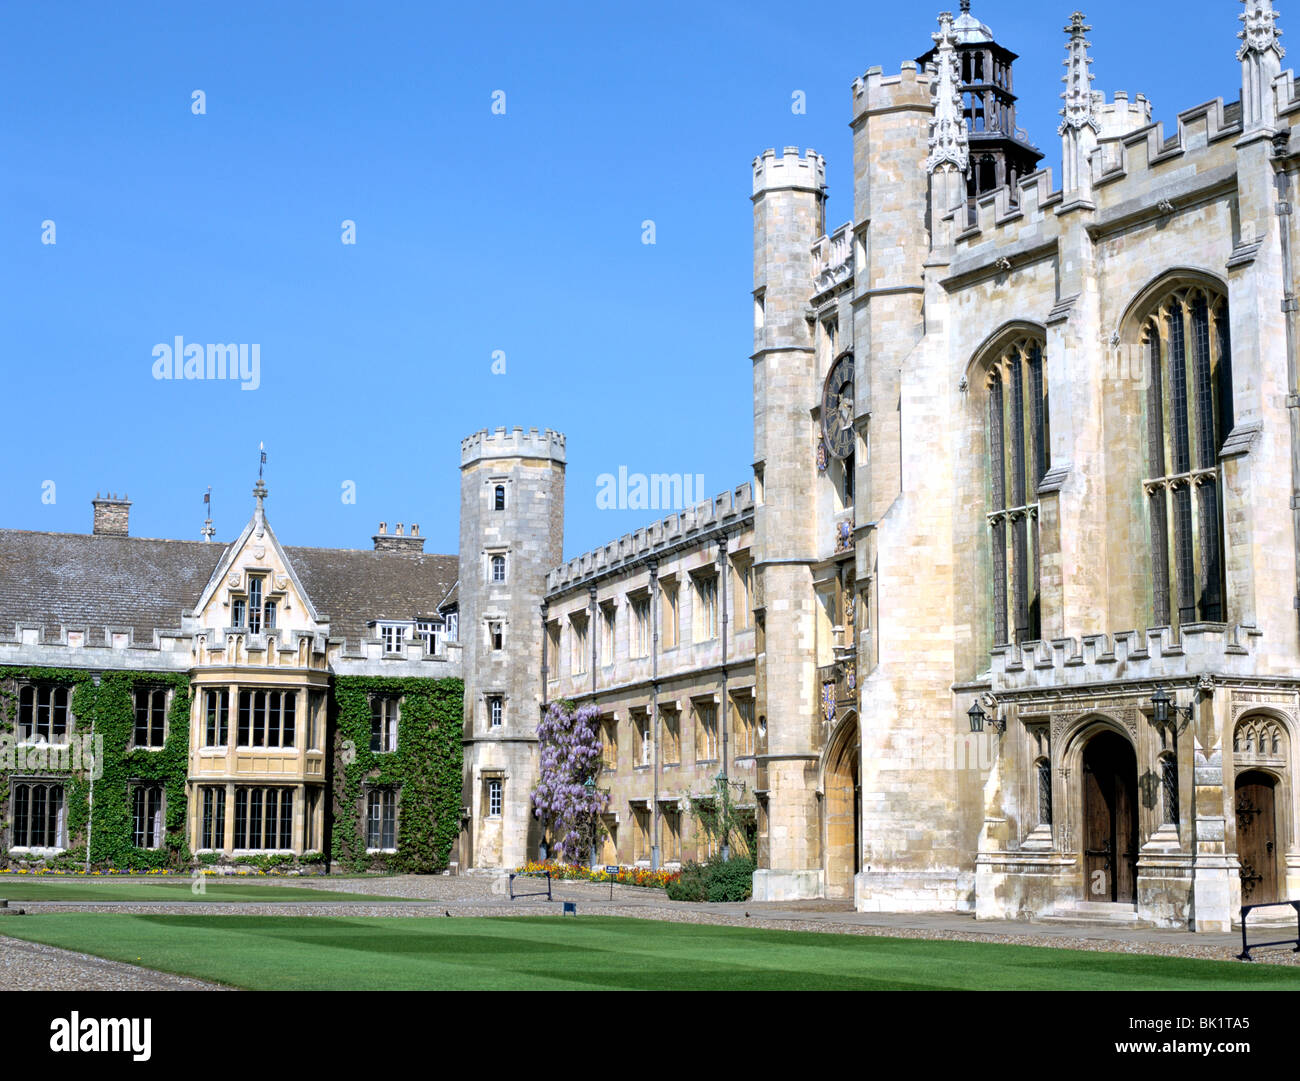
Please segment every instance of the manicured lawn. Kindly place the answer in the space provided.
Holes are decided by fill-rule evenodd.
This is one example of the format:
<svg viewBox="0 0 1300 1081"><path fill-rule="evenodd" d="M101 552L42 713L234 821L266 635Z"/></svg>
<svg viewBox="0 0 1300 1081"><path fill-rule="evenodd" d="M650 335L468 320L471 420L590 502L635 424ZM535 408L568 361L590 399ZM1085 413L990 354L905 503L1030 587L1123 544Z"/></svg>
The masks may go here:
<svg viewBox="0 0 1300 1081"><path fill-rule="evenodd" d="M240 987L262 989L979 989L1300 989L1300 969L992 944L911 940L681 924L606 917L434 918L373 918L131 915L63 913L3 919L0 933Z"/></svg>
<svg viewBox="0 0 1300 1081"><path fill-rule="evenodd" d="M203 879L204 893L193 893L193 882L188 878L137 881L12 877L0 877L0 897L13 901L68 901L89 902L112 901L223 902L271 902L290 901L307 902L338 900L355 901L385 900L398 902L403 899L337 891L317 890L299 886L277 885L225 881L210 877Z"/></svg>

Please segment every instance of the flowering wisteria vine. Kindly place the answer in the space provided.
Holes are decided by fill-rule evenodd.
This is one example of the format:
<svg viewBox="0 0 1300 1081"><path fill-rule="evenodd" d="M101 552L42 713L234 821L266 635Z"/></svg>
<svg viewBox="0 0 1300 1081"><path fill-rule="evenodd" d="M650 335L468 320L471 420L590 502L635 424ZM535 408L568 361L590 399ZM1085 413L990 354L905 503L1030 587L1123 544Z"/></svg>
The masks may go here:
<svg viewBox="0 0 1300 1081"><path fill-rule="evenodd" d="M610 795L586 784L598 776L601 766L602 745L597 725L598 713L594 706L584 706L575 711L570 703L556 701L550 704L538 728L540 747L540 779L532 794L533 813L541 821L544 832L553 839L566 862L580 862L586 849L594 845L602 828L599 817L608 805Z"/></svg>

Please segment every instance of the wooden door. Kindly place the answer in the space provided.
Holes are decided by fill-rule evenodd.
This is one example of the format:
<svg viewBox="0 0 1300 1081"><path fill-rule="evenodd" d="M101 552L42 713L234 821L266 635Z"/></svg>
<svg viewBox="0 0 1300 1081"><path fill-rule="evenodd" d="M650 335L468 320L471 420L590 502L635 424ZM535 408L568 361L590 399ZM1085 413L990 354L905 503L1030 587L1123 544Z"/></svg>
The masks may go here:
<svg viewBox="0 0 1300 1081"><path fill-rule="evenodd" d="M1083 784L1085 901L1136 903L1136 867L1138 850L1136 760L1131 744L1115 733L1102 733L1092 739L1084 750L1083 761L1084 771Z"/></svg>
<svg viewBox="0 0 1300 1081"><path fill-rule="evenodd" d="M1235 802L1238 854L1241 865L1242 904L1258 904L1278 901L1278 886L1276 840L1275 793L1276 779L1259 771L1248 771L1237 777Z"/></svg>

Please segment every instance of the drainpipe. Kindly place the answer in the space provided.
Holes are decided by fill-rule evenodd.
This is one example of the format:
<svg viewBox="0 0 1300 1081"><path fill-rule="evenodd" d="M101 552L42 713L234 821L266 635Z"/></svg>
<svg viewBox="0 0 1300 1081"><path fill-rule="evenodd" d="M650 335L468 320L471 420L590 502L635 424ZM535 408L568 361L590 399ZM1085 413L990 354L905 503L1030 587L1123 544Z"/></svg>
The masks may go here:
<svg viewBox="0 0 1300 1081"><path fill-rule="evenodd" d="M1279 233L1284 275L1282 308L1285 315L1287 378L1287 404L1290 435L1290 452L1292 487L1290 503L1292 512L1295 572L1295 590L1293 606L1297 614L1297 629L1300 633L1300 394L1297 387L1296 328L1297 297L1292 290L1294 278L1289 219L1292 213L1290 193L1290 171L1286 162L1290 133L1288 128L1273 135L1273 159L1276 176L1277 197L1276 210L1279 221Z"/></svg>
<svg viewBox="0 0 1300 1081"><path fill-rule="evenodd" d="M722 728L722 749L721 772L725 783L728 776L728 748L729 718L727 689L728 628L729 618L727 598L727 566L728 538L724 532L718 542L719 586L719 601L721 612L721 705L719 722Z"/></svg>
<svg viewBox="0 0 1300 1081"><path fill-rule="evenodd" d="M542 636L541 663L541 707L544 714L548 703L547 699L548 689L548 644L547 623L548 603L544 600L539 606L541 622Z"/></svg>
<svg viewBox="0 0 1300 1081"><path fill-rule="evenodd" d="M653 790L651 868L657 871L660 867L660 819L659 796L660 752L660 717L658 707L658 666L659 638L658 619L659 599L658 560L652 559L648 561L650 580L650 599L652 634L652 698L651 703L653 731Z"/></svg>
<svg viewBox="0 0 1300 1081"><path fill-rule="evenodd" d="M589 587L589 634L591 677L591 691L594 706L596 701L597 679L597 619L598 615L597 594L597 587L593 582Z"/></svg>
<svg viewBox="0 0 1300 1081"><path fill-rule="evenodd" d="M719 723L721 727L721 780L722 790L720 797L724 808L729 800L728 756L729 744L729 722L730 718L727 679L728 634L727 571L728 538L724 531L718 541L719 587L719 603L721 611L721 662L720 666L721 698L719 713ZM729 837L724 836L721 851L723 861L730 859Z"/></svg>

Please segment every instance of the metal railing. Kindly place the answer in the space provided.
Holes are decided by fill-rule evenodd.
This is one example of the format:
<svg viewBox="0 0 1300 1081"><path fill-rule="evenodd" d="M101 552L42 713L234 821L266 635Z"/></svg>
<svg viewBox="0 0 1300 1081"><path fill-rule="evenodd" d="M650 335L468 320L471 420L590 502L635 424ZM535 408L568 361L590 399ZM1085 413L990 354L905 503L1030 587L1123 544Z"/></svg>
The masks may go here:
<svg viewBox="0 0 1300 1081"><path fill-rule="evenodd" d="M1300 952L1300 901L1284 901L1241 906L1241 922L1243 951L1237 958L1243 961L1252 961L1250 950L1279 945L1294 945L1293 952ZM1291 907L1297 914L1297 928L1296 935L1285 939L1265 942L1247 943L1247 921L1249 913L1255 910L1273 907Z"/></svg>
<svg viewBox="0 0 1300 1081"><path fill-rule="evenodd" d="M514 872L509 875L509 896L511 900L523 897L544 896L548 901L552 899L551 886L552 880L551 871L533 872ZM514 880L520 877L540 878L544 876L546 881L546 889L544 893L540 890L524 893L515 893Z"/></svg>

